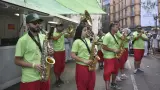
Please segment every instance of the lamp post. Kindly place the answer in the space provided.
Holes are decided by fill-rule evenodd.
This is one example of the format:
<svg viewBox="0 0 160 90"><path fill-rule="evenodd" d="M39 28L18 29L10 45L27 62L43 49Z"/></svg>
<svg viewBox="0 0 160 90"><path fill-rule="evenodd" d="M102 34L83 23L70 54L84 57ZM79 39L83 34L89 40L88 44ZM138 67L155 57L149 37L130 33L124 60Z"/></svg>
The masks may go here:
<svg viewBox="0 0 160 90"><path fill-rule="evenodd" d="M157 32L157 23L158 17L155 13L153 16L153 17L155 21L156 30Z"/></svg>

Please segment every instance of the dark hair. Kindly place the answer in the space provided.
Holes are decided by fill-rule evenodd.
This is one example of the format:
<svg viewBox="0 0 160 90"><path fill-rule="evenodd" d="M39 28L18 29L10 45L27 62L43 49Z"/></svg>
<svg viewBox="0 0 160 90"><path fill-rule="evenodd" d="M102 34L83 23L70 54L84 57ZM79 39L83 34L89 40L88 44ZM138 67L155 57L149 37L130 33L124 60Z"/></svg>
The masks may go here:
<svg viewBox="0 0 160 90"><path fill-rule="evenodd" d="M109 27L109 31L111 31L112 27L113 27L117 24L113 23L111 23Z"/></svg>
<svg viewBox="0 0 160 90"><path fill-rule="evenodd" d="M75 33L74 40L79 39L81 39L82 31L85 26L86 25L80 24L77 28Z"/></svg>

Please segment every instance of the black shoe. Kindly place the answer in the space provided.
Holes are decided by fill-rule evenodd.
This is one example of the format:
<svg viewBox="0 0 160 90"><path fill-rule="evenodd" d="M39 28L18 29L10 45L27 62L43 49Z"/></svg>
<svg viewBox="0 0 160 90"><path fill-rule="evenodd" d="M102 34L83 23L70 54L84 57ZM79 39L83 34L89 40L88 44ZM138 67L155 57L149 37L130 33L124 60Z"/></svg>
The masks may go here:
<svg viewBox="0 0 160 90"><path fill-rule="evenodd" d="M119 90L122 88L120 87L115 83L111 83L111 86L110 87L114 89Z"/></svg>
<svg viewBox="0 0 160 90"><path fill-rule="evenodd" d="M64 84L64 81L60 79L59 78L59 82L60 84Z"/></svg>
<svg viewBox="0 0 160 90"><path fill-rule="evenodd" d="M60 87L60 82L57 80L55 83L56 88L57 87Z"/></svg>

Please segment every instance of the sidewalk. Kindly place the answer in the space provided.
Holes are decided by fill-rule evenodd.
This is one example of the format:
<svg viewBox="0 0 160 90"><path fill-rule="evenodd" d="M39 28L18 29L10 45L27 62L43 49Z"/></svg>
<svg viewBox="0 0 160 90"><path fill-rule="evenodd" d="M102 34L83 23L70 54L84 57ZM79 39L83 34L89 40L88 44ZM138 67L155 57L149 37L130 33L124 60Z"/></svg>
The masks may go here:
<svg viewBox="0 0 160 90"><path fill-rule="evenodd" d="M160 60L160 53L154 55L152 54L149 55L151 56L159 60Z"/></svg>

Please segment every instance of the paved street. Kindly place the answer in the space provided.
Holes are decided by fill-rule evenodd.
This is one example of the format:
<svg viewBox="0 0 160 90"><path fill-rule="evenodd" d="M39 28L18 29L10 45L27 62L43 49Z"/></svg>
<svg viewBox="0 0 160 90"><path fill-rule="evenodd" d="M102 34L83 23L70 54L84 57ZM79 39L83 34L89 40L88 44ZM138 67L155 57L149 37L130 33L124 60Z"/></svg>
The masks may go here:
<svg viewBox="0 0 160 90"><path fill-rule="evenodd" d="M118 85L122 86L122 90L160 90L160 69L160 60L156 59L155 57L149 56L143 58L142 65L141 64L143 71L144 69L144 73L139 73L135 74L137 75L133 74L134 67L133 69L133 60L134 60L132 56L130 56L129 59L126 64L126 72L129 77L128 79L118 83L120 84ZM54 76L52 73L52 78L51 83L52 81L51 90L76 90L75 77L75 62L71 61L73 62L69 62L66 64L66 68L62 78L65 80L65 84L60 87L61 88L57 88L54 86L55 78L54 80ZM105 88L103 78L103 70L97 70L96 85L95 90L105 90ZM4 90L18 90L19 86L19 84L18 84Z"/></svg>

